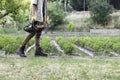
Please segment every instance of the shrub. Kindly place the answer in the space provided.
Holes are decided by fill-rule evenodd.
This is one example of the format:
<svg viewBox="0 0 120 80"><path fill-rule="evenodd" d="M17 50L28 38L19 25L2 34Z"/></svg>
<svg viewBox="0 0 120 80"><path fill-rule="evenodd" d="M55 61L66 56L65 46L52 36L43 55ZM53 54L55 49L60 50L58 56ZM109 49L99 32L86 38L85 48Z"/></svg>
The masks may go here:
<svg viewBox="0 0 120 80"><path fill-rule="evenodd" d="M90 9L91 17L93 21L94 22L99 24L104 25L108 24L111 18L110 14L113 12L113 6L109 5L107 2L103 1L104 2L99 2L93 5Z"/></svg>
<svg viewBox="0 0 120 80"><path fill-rule="evenodd" d="M6 45L7 41L5 38L5 36L1 35L0 36L0 49L1 49Z"/></svg>
<svg viewBox="0 0 120 80"><path fill-rule="evenodd" d="M76 49L74 45L67 40L62 37L57 37L56 40L62 49L63 49L65 53L71 55L74 51L75 53Z"/></svg>
<svg viewBox="0 0 120 80"><path fill-rule="evenodd" d="M29 19L29 10L25 9L27 10L20 9L16 15L13 15L15 22L16 20L16 25L18 26L16 26L18 30L22 30L24 26L26 26L29 22L28 17ZM23 14L24 14L24 15L23 16Z"/></svg>
<svg viewBox="0 0 120 80"><path fill-rule="evenodd" d="M64 22L63 21L65 14L63 10L57 2L51 2L50 4L49 2L48 9L48 14L51 20L51 27L54 28L56 28L54 27L60 24Z"/></svg>
<svg viewBox="0 0 120 80"><path fill-rule="evenodd" d="M6 54L12 53L16 53L15 52L22 42L24 37L20 36L16 37L5 35L0 35L0 49L4 50L5 52L6 50ZM27 46L33 44L33 40L29 41L29 43L27 45Z"/></svg>
<svg viewBox="0 0 120 80"><path fill-rule="evenodd" d="M11 53L15 52L15 51L18 47L18 45L16 41L15 37L8 36L4 35L0 36L0 48L6 51L6 53Z"/></svg>
<svg viewBox="0 0 120 80"><path fill-rule="evenodd" d="M114 23L114 28L120 29L120 17L118 15L117 18Z"/></svg>
<svg viewBox="0 0 120 80"><path fill-rule="evenodd" d="M17 41L13 41L15 42L10 42L5 46L4 46L3 50L6 51L6 54L11 53L15 53L15 52L20 45L20 44L17 43Z"/></svg>
<svg viewBox="0 0 120 80"><path fill-rule="evenodd" d="M89 41L89 37L80 37L78 40L78 44L83 47L85 47L85 46L88 42Z"/></svg>
<svg viewBox="0 0 120 80"><path fill-rule="evenodd" d="M76 37L71 37L69 38L68 38L72 43L77 44L78 44L78 38Z"/></svg>
<svg viewBox="0 0 120 80"><path fill-rule="evenodd" d="M113 50L117 52L118 53L120 53L120 42L116 42L118 43L113 44Z"/></svg>
<svg viewBox="0 0 120 80"><path fill-rule="evenodd" d="M51 41L50 37L46 36L45 36L41 39L40 43L43 50L44 51L51 55L61 55L61 52L57 50L56 45L55 47L52 43L51 45Z"/></svg>
<svg viewBox="0 0 120 80"><path fill-rule="evenodd" d="M88 2L87 0L88 7L90 8L96 4L96 3L100 3L106 0L89 0ZM106 1L106 2L107 2L108 1Z"/></svg>
<svg viewBox="0 0 120 80"><path fill-rule="evenodd" d="M50 52L51 51L51 47L52 47L50 42L50 38L48 36L44 36L40 42L41 46L45 52Z"/></svg>
<svg viewBox="0 0 120 80"><path fill-rule="evenodd" d="M73 22L69 22L67 26L67 29L70 31L72 31L74 27L74 23Z"/></svg>

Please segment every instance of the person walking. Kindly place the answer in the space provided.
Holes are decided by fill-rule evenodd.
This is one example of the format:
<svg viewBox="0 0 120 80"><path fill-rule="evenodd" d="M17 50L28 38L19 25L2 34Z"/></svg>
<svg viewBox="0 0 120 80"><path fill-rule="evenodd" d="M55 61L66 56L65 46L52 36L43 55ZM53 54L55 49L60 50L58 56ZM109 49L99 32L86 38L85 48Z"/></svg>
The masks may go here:
<svg viewBox="0 0 120 80"><path fill-rule="evenodd" d="M22 44L18 49L16 53L21 57L27 57L25 54L24 49L25 51L25 47L26 45L33 36L35 36L35 48L36 48L35 52L35 56L43 56L47 57L49 55L43 52L41 47L40 46L40 38L43 28L44 30L44 26L46 15L47 1L48 0L31 0L30 11L30 20L33 21L33 20L37 22L36 24L37 28L35 32L33 32L29 33L27 37L25 39Z"/></svg>

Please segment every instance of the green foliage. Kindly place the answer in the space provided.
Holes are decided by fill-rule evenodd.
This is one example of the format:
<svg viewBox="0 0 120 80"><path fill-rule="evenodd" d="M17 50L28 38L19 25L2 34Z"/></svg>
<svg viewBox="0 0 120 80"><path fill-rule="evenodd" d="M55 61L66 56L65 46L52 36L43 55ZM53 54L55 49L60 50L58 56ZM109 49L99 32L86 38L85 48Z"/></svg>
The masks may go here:
<svg viewBox="0 0 120 80"><path fill-rule="evenodd" d="M56 40L62 49L63 49L65 53L71 55L74 51L75 53L76 49L74 45L67 40L62 37L57 37Z"/></svg>
<svg viewBox="0 0 120 80"><path fill-rule="evenodd" d="M0 35L0 49L4 50L6 53L7 54L11 53L15 53L15 52L22 42L24 38L24 37L19 36L17 37L10 36L6 35ZM29 45L33 44L33 43L32 39L28 44Z"/></svg>
<svg viewBox="0 0 120 80"><path fill-rule="evenodd" d="M51 44L51 40L50 37L46 36L42 37L42 38L40 42L40 44L43 50L44 51L51 55L61 55L61 52L58 51L54 45L55 44Z"/></svg>
<svg viewBox="0 0 120 80"><path fill-rule="evenodd" d="M70 31L72 31L74 27L74 23L73 22L69 22L67 26L67 29Z"/></svg>
<svg viewBox="0 0 120 80"><path fill-rule="evenodd" d="M24 25L25 27L28 22L29 24L29 12L26 8L26 10L20 9L16 15L12 15L15 21L16 21L16 26L17 24L18 30L19 30L23 29ZM23 14L24 14L24 15L23 16Z"/></svg>
<svg viewBox="0 0 120 80"><path fill-rule="evenodd" d="M113 50L119 53L120 53L120 42L116 42L118 43L113 44Z"/></svg>
<svg viewBox="0 0 120 80"><path fill-rule="evenodd" d="M30 1L28 0L21 2L21 5L20 10L19 8L17 12L14 16L14 13L12 16L16 22L16 23L18 30L24 29L23 28L23 26L27 26L25 25L29 23L29 16L30 10L29 9ZM23 14L24 14L24 15L23 16Z"/></svg>
<svg viewBox="0 0 120 80"><path fill-rule="evenodd" d="M111 19L111 16L110 15L113 11L113 6L110 5L106 2L97 2L97 3L93 5L90 9L91 17L93 21L94 22L99 24L104 25L108 24Z"/></svg>
<svg viewBox="0 0 120 80"><path fill-rule="evenodd" d="M68 38L72 43L77 44L78 44L78 38L76 37L71 37L69 38Z"/></svg>
<svg viewBox="0 0 120 80"><path fill-rule="evenodd" d="M15 33L17 32L17 30L13 28L1 28L0 30L0 34L4 34Z"/></svg>
<svg viewBox="0 0 120 80"><path fill-rule="evenodd" d="M0 48L6 51L6 53L14 53L16 49L17 49L19 45L18 45L16 40L13 38L15 37L5 36L6 35L2 36L4 35L0 36Z"/></svg>
<svg viewBox="0 0 120 80"><path fill-rule="evenodd" d="M120 53L120 37L79 37L81 38L76 37L72 37L68 39L66 39L62 37L57 37L56 40L60 46L64 51L67 54L71 55L71 54L76 52L76 49L74 44L78 45L91 50L95 52L105 53L106 56L108 52L108 54L112 51L116 51L114 52ZM4 35L0 35L0 49L4 50L5 52L6 50L6 54L13 53L15 53L16 50L20 45L24 39L24 37L20 36L12 36ZM44 51L49 53L51 53L49 52L54 53L54 51L56 56L57 51L57 49L55 53L54 49L55 51L55 48L52 44L51 46L51 42L50 37L46 36L44 36L41 41L40 43L42 48L43 48ZM33 44L34 42L33 38L32 41L31 39L27 45L27 47Z"/></svg>
<svg viewBox="0 0 120 80"><path fill-rule="evenodd" d="M104 52L104 51L112 49L112 45L109 37L108 38L106 37L99 37L95 38L93 37L89 39L91 40L90 41L88 45L87 46L91 47L94 51L99 52Z"/></svg>
<svg viewBox="0 0 120 80"><path fill-rule="evenodd" d="M89 8L90 8L98 3L107 2L107 0L88 0L87 3Z"/></svg>
<svg viewBox="0 0 120 80"><path fill-rule="evenodd" d="M118 29L120 29L120 17L119 16L115 16L114 18L113 16L114 22L114 27Z"/></svg>
<svg viewBox="0 0 120 80"><path fill-rule="evenodd" d="M51 24L52 28L56 28L54 27L60 24L63 23L64 20L63 20L65 16L65 14L59 3L55 2L50 2L48 5L48 14L51 20Z"/></svg>
<svg viewBox="0 0 120 80"><path fill-rule="evenodd" d="M20 24L26 24L28 21L29 15L28 8L29 10L30 1L28 0L21 0L23 1L19 0L15 1L17 0L10 0L12 1L6 0L1 0L0 3L1 4L0 7L0 17L3 16L2 19L1 21L0 22L2 21L4 21L3 18L6 18L6 16L12 17L14 21L16 21L18 28L18 29L22 29L19 27L24 26ZM8 14L4 16L3 15L7 13ZM8 19L6 20L5 21L8 21Z"/></svg>
<svg viewBox="0 0 120 80"><path fill-rule="evenodd" d="M19 0L15 1L17 0L10 0L12 1L6 0L1 0L1 3L0 10L6 10L7 13L11 12L12 10L14 14L15 13L17 12L16 8L19 6L20 6L21 1Z"/></svg>
<svg viewBox="0 0 120 80"><path fill-rule="evenodd" d="M48 36L44 36L40 42L41 46L45 52L50 52L51 51L51 47L52 47L50 42L50 38Z"/></svg>
<svg viewBox="0 0 120 80"><path fill-rule="evenodd" d="M16 24L18 28L18 30L20 30L23 28L20 26L24 26L30 21L28 20L29 16L29 10L30 0L21 0L23 1L19 0L15 1L17 0L10 0L12 1L6 0L1 0L0 3L1 4L0 7L0 16L4 15L6 13L11 13L11 14L7 16L11 16L16 22ZM50 17L51 21L51 25L54 29L55 26L60 24L64 22L63 21L65 15L63 9L61 5L62 4L60 0L52 0L48 1L48 14ZM4 11L5 11L5 13L1 13Z"/></svg>
<svg viewBox="0 0 120 80"><path fill-rule="evenodd" d="M82 37L78 39L78 44L79 44L83 47L85 47L86 42L90 39L87 37L86 38Z"/></svg>
<svg viewBox="0 0 120 80"><path fill-rule="evenodd" d="M16 14L20 8L19 9L15 9L20 6L22 6L20 7L24 10L29 8L30 2L29 0L24 0L26 1L22 0L24 1L19 0L15 1L17 0L9 0L11 1L7 0L1 0L0 3L1 4L0 7L0 12L2 10L6 10L7 13L8 11L8 13L12 11L14 11L12 12Z"/></svg>
<svg viewBox="0 0 120 80"><path fill-rule="evenodd" d="M71 40L71 41L76 44L85 48L89 49L93 51L98 52L110 53L110 51L115 51L119 53L120 53L120 48L119 50L120 46L120 43L119 45L120 38L118 37L84 37L76 38L78 37L73 37L69 39Z"/></svg>
<svg viewBox="0 0 120 80"><path fill-rule="evenodd" d="M119 80L120 78L119 69L120 71L120 59L119 57L113 58L106 57L102 58L97 57L93 58L89 57L70 57L64 56L66 57L56 57L52 58L50 57L46 58L42 57L37 58L31 57L26 58L4 57L0 57L0 79L3 80Z"/></svg>

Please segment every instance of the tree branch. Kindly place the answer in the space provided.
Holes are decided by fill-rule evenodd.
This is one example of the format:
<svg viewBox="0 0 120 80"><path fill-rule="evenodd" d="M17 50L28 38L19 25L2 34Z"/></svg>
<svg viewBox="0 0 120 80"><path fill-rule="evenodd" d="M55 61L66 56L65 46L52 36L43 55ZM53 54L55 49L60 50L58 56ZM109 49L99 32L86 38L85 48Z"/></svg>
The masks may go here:
<svg viewBox="0 0 120 80"><path fill-rule="evenodd" d="M1 16L0 15L0 19L4 18L5 16L9 15L9 14L14 12L22 6L20 5L13 10L9 12L7 12Z"/></svg>

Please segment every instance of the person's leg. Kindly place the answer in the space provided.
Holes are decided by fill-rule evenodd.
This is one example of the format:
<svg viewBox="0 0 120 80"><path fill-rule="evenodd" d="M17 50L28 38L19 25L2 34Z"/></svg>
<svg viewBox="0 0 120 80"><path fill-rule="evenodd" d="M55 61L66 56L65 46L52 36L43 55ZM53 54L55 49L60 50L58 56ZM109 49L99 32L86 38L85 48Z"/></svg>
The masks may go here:
<svg viewBox="0 0 120 80"><path fill-rule="evenodd" d="M26 45L29 41L36 33L28 33L30 34L26 37L21 46L26 46Z"/></svg>
<svg viewBox="0 0 120 80"><path fill-rule="evenodd" d="M40 31L36 33L35 38L35 45L36 49L35 52L35 56L49 56L47 54L43 52L40 46L40 37L42 32L42 28L41 30L38 30Z"/></svg>
<svg viewBox="0 0 120 80"><path fill-rule="evenodd" d="M40 47L40 38L42 31L42 30L38 32L37 32L35 36L35 45L36 49Z"/></svg>
<svg viewBox="0 0 120 80"><path fill-rule="evenodd" d="M24 52L26 44L30 41L29 40L36 34L34 33L30 33L25 39L20 47L17 51L16 53L20 56L22 57L26 57L25 53Z"/></svg>

